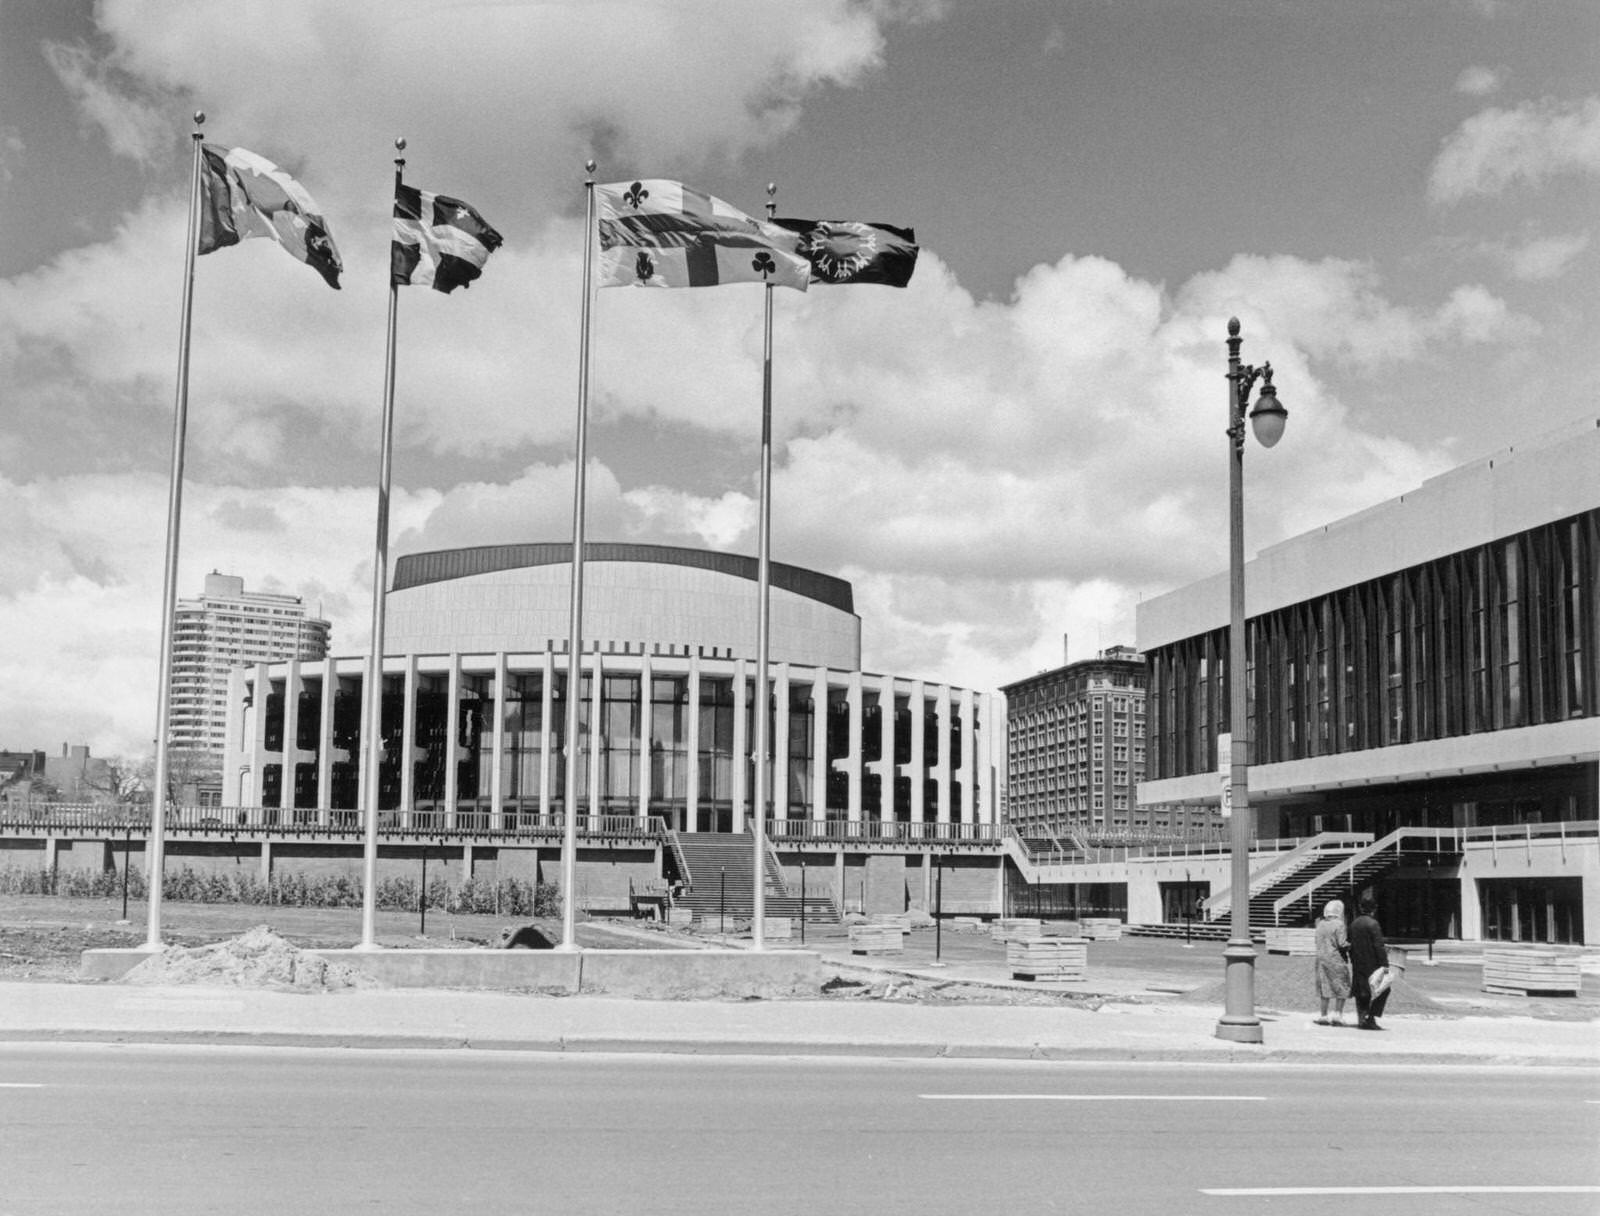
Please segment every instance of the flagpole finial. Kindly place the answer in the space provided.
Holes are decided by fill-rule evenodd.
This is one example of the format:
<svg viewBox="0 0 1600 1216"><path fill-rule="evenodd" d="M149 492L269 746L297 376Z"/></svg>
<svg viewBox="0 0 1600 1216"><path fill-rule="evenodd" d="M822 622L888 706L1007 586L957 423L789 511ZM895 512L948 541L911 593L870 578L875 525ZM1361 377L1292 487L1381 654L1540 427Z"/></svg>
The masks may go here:
<svg viewBox="0 0 1600 1216"><path fill-rule="evenodd" d="M585 161L585 168L592 180L597 168L597 163L592 159Z"/></svg>
<svg viewBox="0 0 1600 1216"><path fill-rule="evenodd" d="M394 145L397 151L404 152L407 146L407 139L403 136L397 136L394 141Z"/></svg>
<svg viewBox="0 0 1600 1216"><path fill-rule="evenodd" d="M766 187L766 191L768 198L766 203L767 217L769 221L773 219L776 207L775 198L777 187L776 183L769 181Z"/></svg>
<svg viewBox="0 0 1600 1216"><path fill-rule="evenodd" d="M193 120L196 126L203 126L206 120L206 116L205 112L201 110L194 111Z"/></svg>

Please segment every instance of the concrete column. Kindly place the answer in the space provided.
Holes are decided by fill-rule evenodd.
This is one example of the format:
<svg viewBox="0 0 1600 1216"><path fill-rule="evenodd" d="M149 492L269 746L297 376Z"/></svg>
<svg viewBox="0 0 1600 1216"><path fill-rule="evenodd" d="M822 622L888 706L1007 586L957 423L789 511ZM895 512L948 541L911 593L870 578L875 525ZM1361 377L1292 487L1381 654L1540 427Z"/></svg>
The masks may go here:
<svg viewBox="0 0 1600 1216"><path fill-rule="evenodd" d="M828 767L826 752L830 673L825 667L815 667L811 669L812 678L811 693L813 738L812 793L811 820L822 823L826 818L826 786Z"/></svg>
<svg viewBox="0 0 1600 1216"><path fill-rule="evenodd" d="M446 830L454 830L456 823L456 816L459 794L458 781L459 735L459 707L461 691L461 655L457 652L452 652L449 657L449 669L447 679L447 689L444 799Z"/></svg>
<svg viewBox="0 0 1600 1216"><path fill-rule="evenodd" d="M964 822L975 822L977 818L976 810L978 803L975 787L976 763L973 726L974 702L971 690L961 690L961 714L962 718L960 779L962 788L962 818Z"/></svg>
<svg viewBox="0 0 1600 1216"><path fill-rule="evenodd" d="M936 733L935 777L937 789L936 823L947 826L951 820L951 774L949 736L951 724L951 704L949 687L941 685L938 691L936 703L938 726Z"/></svg>
<svg viewBox="0 0 1600 1216"><path fill-rule="evenodd" d="M298 740L299 699L304 687L299 659L292 659L287 662L284 680L283 745L282 750L283 771L281 803L284 811L282 822L291 824L295 819L295 779L299 759Z"/></svg>
<svg viewBox="0 0 1600 1216"><path fill-rule="evenodd" d="M264 771L268 754L265 748L266 700L272 688L265 663L256 663L254 667L254 693L253 718L250 722L250 772L253 778L253 804L261 806L264 786ZM158 805L164 793L155 800Z"/></svg>
<svg viewBox="0 0 1600 1216"><path fill-rule="evenodd" d="M335 659L328 657L321 661L322 677L320 722L317 743L317 758L318 770L317 789L318 823L326 827L330 821L330 810L332 806L333 725L335 698L338 682Z"/></svg>
<svg viewBox="0 0 1600 1216"><path fill-rule="evenodd" d="M551 805L555 770L565 762L561 755L553 753L553 724L551 718L553 707L553 690L555 666L553 653L546 651L542 658L541 707L541 724L538 803L540 819L547 819L552 813ZM569 695L574 694L576 690L569 690Z"/></svg>
<svg viewBox="0 0 1600 1216"><path fill-rule="evenodd" d="M700 718L699 709L700 687L700 660L698 654L690 654L688 684L688 766L686 790L686 823L688 832L702 831L699 816L699 796Z"/></svg>
<svg viewBox="0 0 1600 1216"><path fill-rule="evenodd" d="M475 862L474 845L469 842L463 842L461 846L462 850L462 858L461 881L464 883L471 880L473 876Z"/></svg>
<svg viewBox="0 0 1600 1216"><path fill-rule="evenodd" d="M496 653L494 671L493 727L492 737L490 825L495 831L503 828L503 791L504 787L506 695L508 675L507 654L502 650Z"/></svg>
<svg viewBox="0 0 1600 1216"><path fill-rule="evenodd" d="M1483 932L1482 906L1479 897L1479 888L1475 879L1469 875L1463 875L1459 880L1459 901L1461 912L1460 934L1463 941L1481 941Z"/></svg>
<svg viewBox="0 0 1600 1216"><path fill-rule="evenodd" d="M415 759L414 737L416 718L416 699L418 679L418 663L415 653L404 656L403 679L403 699L400 766L401 772L399 809L401 824L409 828L413 822L414 799L413 778Z"/></svg>
<svg viewBox="0 0 1600 1216"><path fill-rule="evenodd" d="M772 818L787 819L789 805L788 790L789 782L790 686L788 662L775 665L774 697L775 701L775 717L772 735L773 757L770 771L772 786Z"/></svg>
<svg viewBox="0 0 1600 1216"><path fill-rule="evenodd" d="M925 822L924 772L924 741L926 714L924 683L919 679L912 682L909 703L911 714L910 724L911 736L909 775L911 782L911 820L918 824Z"/></svg>
<svg viewBox="0 0 1600 1216"><path fill-rule="evenodd" d="M849 822L860 823L862 816L862 762L861 741L863 714L862 672L856 671L850 674L847 697L849 709L849 734L846 760L848 776L848 803L847 818Z"/></svg>
<svg viewBox="0 0 1600 1216"><path fill-rule="evenodd" d="M604 726L602 706L602 691L604 675L604 663L599 643L595 641L590 666L591 690L589 712L589 787L588 814L597 818L601 813L601 739Z"/></svg>
<svg viewBox="0 0 1600 1216"><path fill-rule="evenodd" d="M377 672L373 671L373 661L370 657L361 666L360 722L357 748L351 758L357 765L357 804L360 809L363 829L366 821L366 813L369 803L367 749L376 745L368 738L372 716L371 697L381 695L382 682L381 659L377 660Z"/></svg>
<svg viewBox="0 0 1600 1216"><path fill-rule="evenodd" d="M842 847L835 853L835 896L837 905L842 914L846 907L846 875L845 852Z"/></svg>
<svg viewBox="0 0 1600 1216"><path fill-rule="evenodd" d="M893 675L884 675L880 681L879 701L880 707L880 760L878 766L880 778L880 821L886 823L894 822L895 733L896 717L895 681Z"/></svg>
<svg viewBox="0 0 1600 1216"><path fill-rule="evenodd" d="M43 870L53 877L57 869L58 849L58 839L53 835L46 835L44 842L44 859Z"/></svg>
<svg viewBox="0 0 1600 1216"><path fill-rule="evenodd" d="M752 732L748 729L747 722L752 700L747 684L751 676L745 659L741 658L734 662L732 675L734 710L732 796L732 826L735 833L745 830L747 809L755 804L752 793L748 788L748 766L753 753ZM754 699L759 705L759 694Z"/></svg>
<svg viewBox="0 0 1600 1216"><path fill-rule="evenodd" d="M270 839L263 838L260 844L259 867L259 874L261 883L270 889L273 862L272 853L272 843Z"/></svg>
<svg viewBox="0 0 1600 1216"><path fill-rule="evenodd" d="M641 823L648 823L652 778L651 765L652 691L653 669L650 658L642 643L639 682L639 771L637 816Z"/></svg>
<svg viewBox="0 0 1600 1216"><path fill-rule="evenodd" d="M246 668L238 667L229 672L226 712L226 735L222 799L225 807L241 806L243 799L242 771L249 762L244 735L245 711L243 702L246 694Z"/></svg>

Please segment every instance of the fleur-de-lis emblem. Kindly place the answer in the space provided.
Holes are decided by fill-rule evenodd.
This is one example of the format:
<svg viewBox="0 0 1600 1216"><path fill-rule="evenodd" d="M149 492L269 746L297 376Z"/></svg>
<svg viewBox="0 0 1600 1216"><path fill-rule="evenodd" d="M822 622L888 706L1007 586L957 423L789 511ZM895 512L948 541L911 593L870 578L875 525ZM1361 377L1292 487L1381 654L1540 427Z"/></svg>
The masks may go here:
<svg viewBox="0 0 1600 1216"><path fill-rule="evenodd" d="M764 250L756 254L752 261L752 268L762 275L764 279L770 274L775 273L777 268L775 262L769 253Z"/></svg>
<svg viewBox="0 0 1600 1216"><path fill-rule="evenodd" d="M635 181L623 195L623 201L631 208L636 209L640 207L644 199L649 198L649 191L643 187L642 182Z"/></svg>
<svg viewBox="0 0 1600 1216"><path fill-rule="evenodd" d="M647 252L639 252L636 257L635 268L635 274L640 282L648 282L655 274L655 265L653 260Z"/></svg>

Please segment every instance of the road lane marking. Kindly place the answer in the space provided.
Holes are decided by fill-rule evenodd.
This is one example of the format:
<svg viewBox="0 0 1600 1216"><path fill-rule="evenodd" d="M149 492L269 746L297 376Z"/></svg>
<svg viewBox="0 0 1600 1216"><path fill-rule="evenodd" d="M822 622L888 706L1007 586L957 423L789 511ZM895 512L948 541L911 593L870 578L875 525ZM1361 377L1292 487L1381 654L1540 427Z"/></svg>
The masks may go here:
<svg viewBox="0 0 1600 1216"><path fill-rule="evenodd" d="M43 1083L0 1082L0 1088L9 1089L36 1089L44 1087Z"/></svg>
<svg viewBox="0 0 1600 1216"><path fill-rule="evenodd" d="M1202 1188L1200 1193L1218 1197L1357 1196L1448 1194L1559 1194L1600 1193L1600 1186L1573 1186L1551 1185L1526 1186L1508 1185L1441 1185L1437 1186L1387 1186L1301 1187L1262 1188Z"/></svg>
<svg viewBox="0 0 1600 1216"><path fill-rule="evenodd" d="M928 1100L989 1101L1148 1101L1193 1102L1266 1101L1265 1096L1237 1095L1100 1094L1037 1094L1014 1093L1010 1094L919 1094L920 1098Z"/></svg>

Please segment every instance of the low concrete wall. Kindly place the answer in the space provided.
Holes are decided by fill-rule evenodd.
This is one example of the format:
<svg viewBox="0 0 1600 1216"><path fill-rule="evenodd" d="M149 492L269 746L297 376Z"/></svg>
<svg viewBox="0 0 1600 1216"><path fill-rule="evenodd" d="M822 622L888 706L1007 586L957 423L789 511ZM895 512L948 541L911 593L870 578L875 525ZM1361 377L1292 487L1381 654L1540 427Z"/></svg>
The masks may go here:
<svg viewBox="0 0 1600 1216"><path fill-rule="evenodd" d="M822 982L820 959L815 952L788 949L760 952L737 950L601 950L562 951L430 949L361 951L346 948L307 951L331 962L349 966L387 987L509 990L568 995L581 993L659 999L774 997L816 992ZM142 949L103 949L84 951L79 974L86 979L117 981L151 954Z"/></svg>

